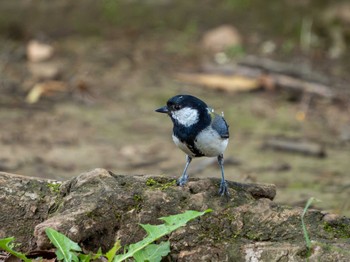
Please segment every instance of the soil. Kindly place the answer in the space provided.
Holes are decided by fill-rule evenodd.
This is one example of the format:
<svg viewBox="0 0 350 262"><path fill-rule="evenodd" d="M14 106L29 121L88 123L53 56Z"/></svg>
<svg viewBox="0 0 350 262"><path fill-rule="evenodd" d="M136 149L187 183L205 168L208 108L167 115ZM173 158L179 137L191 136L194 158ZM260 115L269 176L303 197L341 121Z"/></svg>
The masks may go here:
<svg viewBox="0 0 350 262"><path fill-rule="evenodd" d="M153 24L141 25L136 15L132 23L122 23L114 30L112 21L99 32L96 28L101 21L97 19L95 27L73 25L71 20L73 11L67 17L67 27L57 27L57 14L53 15L53 25L42 26L43 34L38 25L44 18L39 16L31 28L17 22L0 27L6 34L1 42L1 78L0 117L2 125L0 135L0 170L13 173L62 180L68 179L80 173L99 167L107 169L119 174L151 174L169 176L180 176L185 163L185 155L174 146L171 137L172 123L166 116L155 113L155 109L165 104L168 98L178 93L188 93L200 97L218 112L224 111L232 135L225 155L226 161L225 170L227 180L242 182L256 182L277 184L276 202L289 205L304 206L309 197L315 197L320 200L314 206L331 212L350 216L350 208L348 198L350 191L349 161L350 135L349 104L320 99L312 100L305 121L299 121L296 117L302 106L301 100L293 101L288 93L278 92L226 93L177 82L173 74L182 71L198 71L207 57L198 49L201 34L219 20L206 24L192 32L191 21L183 25L179 22L173 22L169 28L153 30ZM54 47L55 52L50 61L58 67L60 72L56 79L67 84L67 90L42 96L34 105L26 103L25 98L35 84L42 80L30 72L25 50L29 38L35 37L38 32L42 33ZM327 154L323 159L260 149L265 139L273 136L287 136L323 144ZM295 51L288 53L270 55L271 58L288 61L297 65L308 63L315 70L325 74L335 82L334 86L341 86L347 78L338 72L346 72L346 66L340 63L334 67L335 62L324 57ZM221 172L215 162L209 164L205 158L194 160L189 170L190 177L219 177ZM242 34L246 37L246 55L253 53L257 42L263 42L261 29L256 40L250 42L249 31L243 31L248 26L242 22ZM347 88L338 88L340 94L348 95ZM178 13L185 12L179 7ZM255 51L256 55L266 56ZM14 10L9 7L2 10ZM207 10L203 8L202 12L206 14ZM61 6L54 6L60 11ZM21 10L29 10L24 6Z"/></svg>

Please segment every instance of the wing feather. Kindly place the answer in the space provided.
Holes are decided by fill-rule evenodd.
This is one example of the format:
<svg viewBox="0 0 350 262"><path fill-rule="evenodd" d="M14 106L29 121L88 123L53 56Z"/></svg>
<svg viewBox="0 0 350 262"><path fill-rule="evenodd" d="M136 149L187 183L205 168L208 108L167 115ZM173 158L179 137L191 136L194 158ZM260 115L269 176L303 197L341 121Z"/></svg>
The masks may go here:
<svg viewBox="0 0 350 262"><path fill-rule="evenodd" d="M229 138L229 127L224 118L221 116L215 113L211 113L212 117L212 120L211 125L214 130L216 130L221 137L222 138Z"/></svg>

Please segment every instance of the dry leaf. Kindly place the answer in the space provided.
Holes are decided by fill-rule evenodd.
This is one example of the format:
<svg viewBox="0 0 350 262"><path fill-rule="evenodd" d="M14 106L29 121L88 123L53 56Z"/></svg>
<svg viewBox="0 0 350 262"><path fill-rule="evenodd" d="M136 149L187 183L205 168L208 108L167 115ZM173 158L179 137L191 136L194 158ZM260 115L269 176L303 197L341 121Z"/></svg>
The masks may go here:
<svg viewBox="0 0 350 262"><path fill-rule="evenodd" d="M242 76L232 75L206 74L196 74L184 73L180 73L175 76L178 80L188 83L202 85L210 88L228 91L232 92L245 91L249 91L257 89L261 86L257 79L253 79Z"/></svg>
<svg viewBox="0 0 350 262"><path fill-rule="evenodd" d="M60 92L68 90L67 89L67 84L63 82L59 81L46 81L48 82L44 82L35 84L33 88L31 89L26 98L26 102L30 104L37 103L41 96L46 95L50 95L56 92Z"/></svg>

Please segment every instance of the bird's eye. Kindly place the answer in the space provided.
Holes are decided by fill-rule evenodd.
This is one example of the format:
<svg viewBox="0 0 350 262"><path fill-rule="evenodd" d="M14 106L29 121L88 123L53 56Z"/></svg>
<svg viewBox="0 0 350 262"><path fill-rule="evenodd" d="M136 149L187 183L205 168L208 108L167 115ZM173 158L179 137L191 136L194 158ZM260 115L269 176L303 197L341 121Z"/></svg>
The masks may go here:
<svg viewBox="0 0 350 262"><path fill-rule="evenodd" d="M173 109L176 110L177 110L181 109L181 106L177 104L175 104L174 106L173 104Z"/></svg>

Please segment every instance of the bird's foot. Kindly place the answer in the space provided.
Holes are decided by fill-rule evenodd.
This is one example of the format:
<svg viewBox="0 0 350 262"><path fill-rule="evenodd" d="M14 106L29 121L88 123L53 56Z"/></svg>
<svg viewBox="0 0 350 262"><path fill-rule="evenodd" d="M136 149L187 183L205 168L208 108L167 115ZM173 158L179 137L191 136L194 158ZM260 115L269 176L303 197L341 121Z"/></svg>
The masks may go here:
<svg viewBox="0 0 350 262"><path fill-rule="evenodd" d="M224 195L229 196L229 193L227 183L225 180L222 180L220 184L219 195L224 196Z"/></svg>
<svg viewBox="0 0 350 262"><path fill-rule="evenodd" d="M180 186L184 186L186 183L188 179L188 175L182 175L177 181L177 185Z"/></svg>

